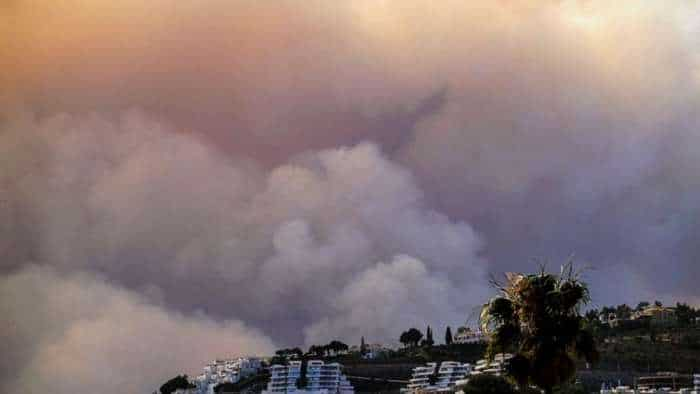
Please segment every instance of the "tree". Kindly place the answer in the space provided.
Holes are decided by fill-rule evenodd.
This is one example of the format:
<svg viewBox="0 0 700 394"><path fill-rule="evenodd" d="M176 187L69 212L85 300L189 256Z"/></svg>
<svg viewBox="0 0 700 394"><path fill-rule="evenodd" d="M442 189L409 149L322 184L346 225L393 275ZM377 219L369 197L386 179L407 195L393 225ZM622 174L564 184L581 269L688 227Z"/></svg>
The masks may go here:
<svg viewBox="0 0 700 394"><path fill-rule="evenodd" d="M360 354L363 355L367 353L367 349L364 337L363 335L361 338L360 350Z"/></svg>
<svg viewBox="0 0 700 394"><path fill-rule="evenodd" d="M426 333L426 337L425 344L429 347L433 346L434 345L434 341L431 328L429 327L431 326L427 326Z"/></svg>
<svg viewBox="0 0 700 394"><path fill-rule="evenodd" d="M406 348L410 343L409 337L407 331L404 331L400 336L399 340Z"/></svg>
<svg viewBox="0 0 700 394"><path fill-rule="evenodd" d="M658 300L657 299L654 303L654 306L659 308L663 306L662 302Z"/></svg>
<svg viewBox="0 0 700 394"><path fill-rule="evenodd" d="M617 306L615 313L616 313L616 318L625 320L631 318L632 310L629 306L625 304L622 304Z"/></svg>
<svg viewBox="0 0 700 394"><path fill-rule="evenodd" d="M341 352L346 351L349 349L348 345L342 342L335 340L334 340L325 346L326 350L327 349L334 355L336 355Z"/></svg>
<svg viewBox="0 0 700 394"><path fill-rule="evenodd" d="M296 382L298 387L303 390L307 387L308 383L307 373L308 365L306 358L302 358L301 363L300 375Z"/></svg>
<svg viewBox="0 0 700 394"><path fill-rule="evenodd" d="M484 374L471 377L466 385L462 389L465 394L514 394L517 393L515 389L504 377Z"/></svg>
<svg viewBox="0 0 700 394"><path fill-rule="evenodd" d="M169 380L160 387L160 394L170 394L174 392L179 389L184 389L195 388L196 386L188 381L188 375L179 375Z"/></svg>
<svg viewBox="0 0 700 394"><path fill-rule="evenodd" d="M608 306L601 308L600 315L605 319L603 320L607 321L610 314L615 314L616 312L616 308L612 307L606 307Z"/></svg>
<svg viewBox="0 0 700 394"><path fill-rule="evenodd" d="M596 309L591 309L586 312L584 318L584 322L586 327L594 333L600 332L602 325L600 318L600 312Z"/></svg>
<svg viewBox="0 0 700 394"><path fill-rule="evenodd" d="M285 359L291 359L300 358L303 356L303 352L300 348L296 347L295 348L283 349L277 350L275 353L277 357L278 358Z"/></svg>
<svg viewBox="0 0 700 394"><path fill-rule="evenodd" d="M599 322L599 313L597 309L592 309L588 311L587 311L585 315L585 318L589 324L590 323Z"/></svg>
<svg viewBox="0 0 700 394"><path fill-rule="evenodd" d="M325 351L324 346L316 345L311 345L309 349L307 354L318 357L322 357L325 355Z"/></svg>
<svg viewBox="0 0 700 394"><path fill-rule="evenodd" d="M490 337L486 355L491 359L498 353L509 352L514 354L507 367L506 371L522 388L534 383L548 394L552 393L555 387L568 382L574 377L576 369L574 357L582 358L591 363L597 362L598 356L593 336L584 326L580 310L590 300L587 285L580 280L571 263L567 263L559 275L547 273L542 269L538 274L507 274L505 285L493 280L493 284L501 293L483 307L480 320L482 329Z"/></svg>
<svg viewBox="0 0 700 394"><path fill-rule="evenodd" d="M423 335L419 330L415 328L412 328L408 330L409 339L414 347L417 347L420 341L423 337Z"/></svg>
<svg viewBox="0 0 700 394"><path fill-rule="evenodd" d="M696 312L688 304L682 303L677 303L675 312L678 323L681 327L685 327L689 326Z"/></svg>
<svg viewBox="0 0 700 394"><path fill-rule="evenodd" d="M650 306L649 302L643 301L641 303L640 301L635 309L635 311L642 311L648 307Z"/></svg>
<svg viewBox="0 0 700 394"><path fill-rule="evenodd" d="M414 347L418 345L423 336L423 335L417 328L412 328L407 331L403 332L400 337L400 342L406 346L410 346Z"/></svg>
<svg viewBox="0 0 700 394"><path fill-rule="evenodd" d="M453 340L450 326L447 326L445 334L445 344L447 345L451 345L453 342Z"/></svg>

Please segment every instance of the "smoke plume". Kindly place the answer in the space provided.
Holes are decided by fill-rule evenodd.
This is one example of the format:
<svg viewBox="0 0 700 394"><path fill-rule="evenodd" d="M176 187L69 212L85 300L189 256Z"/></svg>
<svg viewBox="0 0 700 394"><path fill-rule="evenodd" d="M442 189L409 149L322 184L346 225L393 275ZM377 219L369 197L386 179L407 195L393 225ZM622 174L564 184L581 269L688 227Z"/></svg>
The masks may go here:
<svg viewBox="0 0 700 394"><path fill-rule="evenodd" d="M22 392L37 392L53 379L69 392L79 376L111 393L102 365L121 365L128 348L150 340L152 323L189 343L206 342L191 358L186 351L148 370L116 369L147 391L165 375L194 367L217 349L205 340L231 328L231 352L267 352L272 347L317 343L329 340L392 342L409 326L461 324L488 295L487 274L536 268L533 258L547 259L554 265L571 255L595 268L587 273L596 305L651 299L698 302L698 225L700 117L698 113L700 12L696 4L680 1L443 1L439 5L420 0L335 2L315 1L174 3L166 0L106 2L16 0L0 4L0 270L3 296L8 362L1 365L0 377L39 376L37 383L21 378L8 384ZM78 356L86 340L123 351L89 353L88 362L56 363L55 352ZM60 317L50 292L75 294L76 313ZM63 290L72 286L106 293L113 318L92 304L90 291ZM118 327L132 312L136 334L126 340ZM47 291L28 294L18 282L46 283ZM129 354L138 365L158 364L138 349ZM22 298L46 305L42 310L19 306ZM42 321L25 335L11 327Z"/></svg>

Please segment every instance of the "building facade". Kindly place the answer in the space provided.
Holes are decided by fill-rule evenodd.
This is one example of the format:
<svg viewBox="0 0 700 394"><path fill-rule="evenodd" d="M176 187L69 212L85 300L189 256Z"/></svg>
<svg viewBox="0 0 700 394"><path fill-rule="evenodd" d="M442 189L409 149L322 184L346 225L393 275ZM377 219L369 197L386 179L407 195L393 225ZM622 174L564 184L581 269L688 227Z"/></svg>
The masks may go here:
<svg viewBox="0 0 700 394"><path fill-rule="evenodd" d="M441 362L438 372L436 386L441 389L454 387L464 381L466 383L465 379L469 376L472 370L472 364L449 361Z"/></svg>
<svg viewBox="0 0 700 394"><path fill-rule="evenodd" d="M437 363L428 363L424 366L421 366L413 368L411 377L407 386L404 391L409 392L416 392L427 389L430 385L431 376L435 374L437 366Z"/></svg>
<svg viewBox="0 0 700 394"><path fill-rule="evenodd" d="M305 377L306 383L306 387L300 388L299 385L302 374L302 361L291 361L286 365L274 365L270 367L270 372L271 376L267 388L263 393L333 394L354 394L354 389L350 383L342 372L342 365L338 363L331 363L327 364L320 360L308 360L306 367Z"/></svg>
<svg viewBox="0 0 700 394"><path fill-rule="evenodd" d="M458 385L466 384L468 378L472 372L472 368L471 364L452 361L446 361L439 364L435 363L428 363L424 366L420 366L413 369L412 375L406 388L401 390L405 393L426 393L451 392Z"/></svg>
<svg viewBox="0 0 700 394"><path fill-rule="evenodd" d="M453 337L453 343L462 344L474 343L478 343L485 342L486 338L484 334L480 331L472 329L468 327L459 327L456 334Z"/></svg>
<svg viewBox="0 0 700 394"><path fill-rule="evenodd" d="M671 307L668 307L652 305L647 307L640 311L633 313L632 319L638 320L643 319L649 319L650 322L655 325L666 325L675 323L677 319L675 308Z"/></svg>
<svg viewBox="0 0 700 394"><path fill-rule="evenodd" d="M471 373L471 375L487 374L499 376L505 372L505 368L508 362L513 356L507 353L499 353L494 356L493 360L481 359L483 360L478 360Z"/></svg>

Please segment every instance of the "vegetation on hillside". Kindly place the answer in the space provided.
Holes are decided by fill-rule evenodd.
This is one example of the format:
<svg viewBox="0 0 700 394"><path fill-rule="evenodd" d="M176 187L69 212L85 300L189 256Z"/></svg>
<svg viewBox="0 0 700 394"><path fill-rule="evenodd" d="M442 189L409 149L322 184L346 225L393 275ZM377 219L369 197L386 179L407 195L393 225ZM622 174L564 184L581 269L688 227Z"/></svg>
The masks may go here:
<svg viewBox="0 0 700 394"><path fill-rule="evenodd" d="M193 388L197 387L195 385L189 382L187 375L179 375L164 383L160 388L160 394L170 394L174 392L179 389L184 389Z"/></svg>
<svg viewBox="0 0 700 394"><path fill-rule="evenodd" d="M464 389L465 393L534 393L533 385L539 387L547 393L576 394L586 392L580 383L572 383L577 370L585 366L586 371L579 376L586 389L600 388L600 381L610 381L607 371L616 371L619 377L622 371L647 372L665 371L692 372L700 362L700 311L682 302L667 310L673 310L673 318L658 324L644 317L642 312L664 306L661 302L640 302L633 308L625 304L588 310L583 317L580 313L589 300L587 285L581 281L571 266L567 264L557 276L543 270L536 274L508 274L504 284L493 282L500 294L482 307L480 326L489 338L488 343L455 344L450 326L445 327L444 345L435 345L432 328L428 326L424 334L415 327L401 333L399 339L403 348L372 351L371 359L367 359L369 348L362 336L360 346L353 349L336 339L324 345L311 345L306 353L298 347L277 350L270 363L285 363L289 360L302 360L304 370L307 359L315 358L343 363L347 374L365 378L352 383L370 391L398 391L398 382L390 379L407 379L413 367L429 362L456 361L473 363L484 357L490 358L498 353L507 352L515 355L507 367L508 379L486 376L473 377ZM228 383L216 386L215 392L236 392L263 387L268 374L257 374L234 384ZM194 387L184 375L173 378L161 386L161 393L173 393L176 389ZM592 362L597 362L598 371L587 369ZM306 386L304 372L298 386ZM608 319L614 315L614 323Z"/></svg>
<svg viewBox="0 0 700 394"><path fill-rule="evenodd" d="M268 372L262 372L257 374L245 377L234 383L223 383L219 384L214 387L214 392L218 394L221 393L230 393L253 392L259 392L265 388L270 376Z"/></svg>
<svg viewBox="0 0 700 394"><path fill-rule="evenodd" d="M479 375L469 379L469 381L462 389L465 394L516 394L517 391L513 385L503 377L491 375Z"/></svg>

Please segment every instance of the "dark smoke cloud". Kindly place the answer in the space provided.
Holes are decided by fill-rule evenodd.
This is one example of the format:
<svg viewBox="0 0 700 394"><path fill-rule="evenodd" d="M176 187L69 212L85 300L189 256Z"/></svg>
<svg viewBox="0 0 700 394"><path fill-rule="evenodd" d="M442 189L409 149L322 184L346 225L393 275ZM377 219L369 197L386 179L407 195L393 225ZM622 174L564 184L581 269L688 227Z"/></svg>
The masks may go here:
<svg viewBox="0 0 700 394"><path fill-rule="evenodd" d="M485 274L536 268L533 258L548 258L554 266L571 254L596 268L588 273L596 304L635 302L643 298L700 302L693 278L698 276L698 132L699 10L686 2L524 1L497 3L446 1L439 7L423 1L330 3L326 2L211 2L204 5L166 2L19 2L0 9L0 109L0 269L6 278L43 275L49 282L73 281L69 275L102 275L116 291L128 293L178 327L200 316L215 326L225 319L239 321L285 345L323 341L335 336L354 342L361 336L388 342L409 325L460 323L486 298ZM17 366L37 375L28 358L17 359ZM55 335L49 329L35 333L41 344ZM52 322L50 307L39 316ZM173 359L172 365L189 368L189 364ZM106 322L99 330L112 333Z"/></svg>

